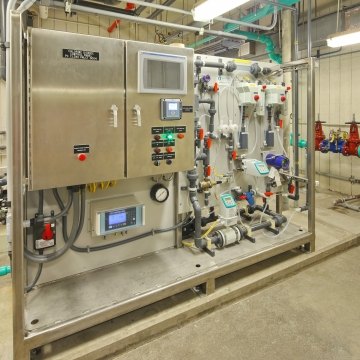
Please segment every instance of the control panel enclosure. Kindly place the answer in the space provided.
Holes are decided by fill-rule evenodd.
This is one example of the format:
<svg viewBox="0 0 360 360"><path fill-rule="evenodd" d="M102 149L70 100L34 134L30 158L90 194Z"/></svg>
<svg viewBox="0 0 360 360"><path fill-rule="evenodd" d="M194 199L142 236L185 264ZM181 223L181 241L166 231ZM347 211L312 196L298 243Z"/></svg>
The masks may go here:
<svg viewBox="0 0 360 360"><path fill-rule="evenodd" d="M156 44L126 41L126 100L127 122L126 131L127 163L126 174L127 178L131 178L190 170L194 163L194 108L193 65L193 49L179 48Z"/></svg>
<svg viewBox="0 0 360 360"><path fill-rule="evenodd" d="M136 200L135 196L130 195L130 196L119 197L110 199L104 199L91 202L91 218L92 236L103 236L139 227L145 225L145 207Z"/></svg>
<svg viewBox="0 0 360 360"><path fill-rule="evenodd" d="M29 55L28 60L29 78L28 147L29 159L28 163L29 189L34 190L61 187L124 178L124 55L124 41L120 40L40 29L31 29L29 33Z"/></svg>

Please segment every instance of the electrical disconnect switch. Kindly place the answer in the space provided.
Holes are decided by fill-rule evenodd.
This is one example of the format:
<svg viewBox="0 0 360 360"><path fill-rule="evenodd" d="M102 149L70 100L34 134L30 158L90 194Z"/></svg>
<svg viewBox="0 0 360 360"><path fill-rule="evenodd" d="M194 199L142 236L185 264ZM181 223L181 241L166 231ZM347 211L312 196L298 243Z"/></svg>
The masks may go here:
<svg viewBox="0 0 360 360"><path fill-rule="evenodd" d="M34 249L36 250L40 250L51 247L55 246L56 242L56 223L54 219L49 222L45 223L39 218L34 219L33 231Z"/></svg>

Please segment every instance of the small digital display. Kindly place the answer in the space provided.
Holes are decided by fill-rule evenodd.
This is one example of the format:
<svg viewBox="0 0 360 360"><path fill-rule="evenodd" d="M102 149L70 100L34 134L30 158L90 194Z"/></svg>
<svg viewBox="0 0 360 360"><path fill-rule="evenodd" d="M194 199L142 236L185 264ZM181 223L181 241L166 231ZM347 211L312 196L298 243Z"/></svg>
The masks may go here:
<svg viewBox="0 0 360 360"><path fill-rule="evenodd" d="M233 206L234 205L234 201L232 197L230 196L225 196L227 197L223 197L223 200L226 206L229 207Z"/></svg>
<svg viewBox="0 0 360 360"><path fill-rule="evenodd" d="M107 233L109 231L114 232L118 229L122 229L128 227L136 225L137 219L136 207L131 207L129 208L121 209L105 212L104 216L105 224L104 229Z"/></svg>
<svg viewBox="0 0 360 360"><path fill-rule="evenodd" d="M122 212L110 213L109 216L109 226L116 225L126 222L126 212L124 211L120 211Z"/></svg>
<svg viewBox="0 0 360 360"><path fill-rule="evenodd" d="M171 102L169 103L168 104L168 109L171 111L176 111L178 110L178 106L179 104L175 102Z"/></svg>

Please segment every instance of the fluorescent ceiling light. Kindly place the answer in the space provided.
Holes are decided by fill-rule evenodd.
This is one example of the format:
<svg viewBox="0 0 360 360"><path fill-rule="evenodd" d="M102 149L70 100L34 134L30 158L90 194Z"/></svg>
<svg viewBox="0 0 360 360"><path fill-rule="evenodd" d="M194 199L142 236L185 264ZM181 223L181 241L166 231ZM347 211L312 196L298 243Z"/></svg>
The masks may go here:
<svg viewBox="0 0 360 360"><path fill-rule="evenodd" d="M208 22L213 19L225 13L234 9L239 6L240 6L249 1L250 0L208 0L195 7L192 11L193 17L195 21Z"/></svg>
<svg viewBox="0 0 360 360"><path fill-rule="evenodd" d="M327 44L329 47L336 48L344 46L352 45L360 43L360 30L356 31L352 30L353 31L348 31L336 33L330 36L327 40Z"/></svg>

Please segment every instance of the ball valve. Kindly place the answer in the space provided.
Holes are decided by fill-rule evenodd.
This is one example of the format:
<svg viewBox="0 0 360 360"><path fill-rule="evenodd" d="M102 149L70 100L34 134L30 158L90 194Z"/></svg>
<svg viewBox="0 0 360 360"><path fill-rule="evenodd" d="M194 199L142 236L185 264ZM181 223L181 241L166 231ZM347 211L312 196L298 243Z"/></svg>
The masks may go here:
<svg viewBox="0 0 360 360"><path fill-rule="evenodd" d="M285 156L281 154L279 155L271 154L271 153L266 155L266 161L267 165L271 166L277 169L278 171L279 169L288 170L289 168L289 163L290 163L289 159Z"/></svg>
<svg viewBox="0 0 360 360"><path fill-rule="evenodd" d="M318 119L315 124L315 151L320 151L320 145L323 140L325 140L325 135L322 128L322 123L325 123L322 121L320 121L320 118L318 114Z"/></svg>
<svg viewBox="0 0 360 360"><path fill-rule="evenodd" d="M355 119L355 113L353 116L353 120L352 122L348 122L345 124L350 124L350 130L348 139L345 142L342 148L342 154L345 156L349 156L351 155L360 157L360 140L359 135L358 124Z"/></svg>

